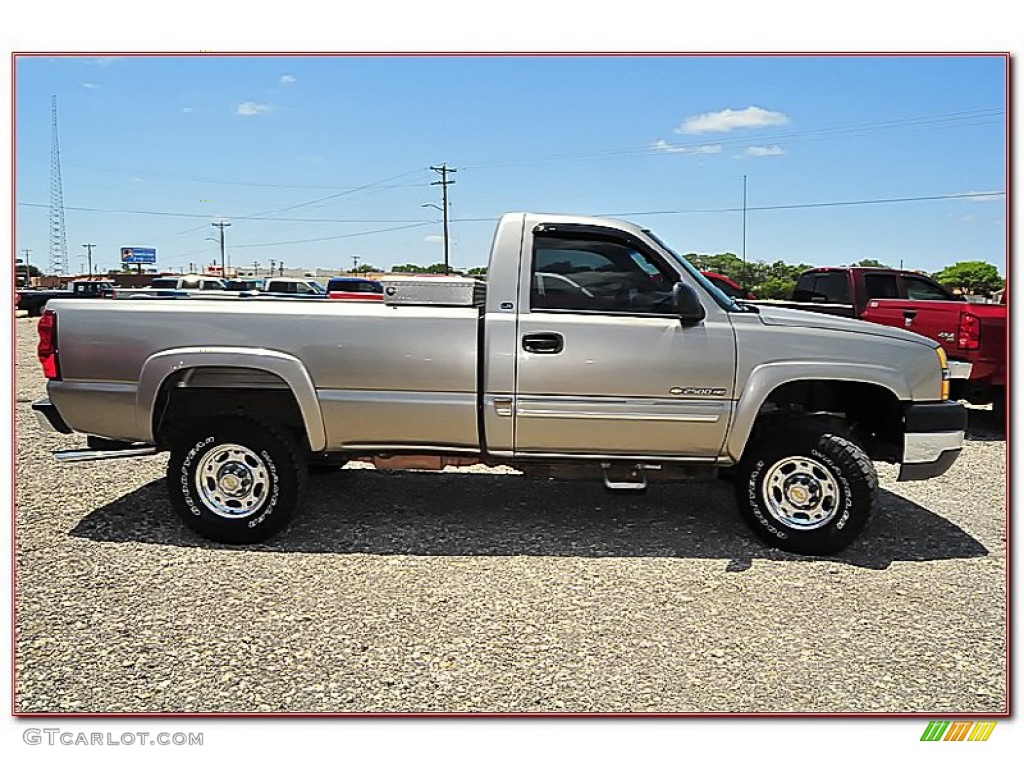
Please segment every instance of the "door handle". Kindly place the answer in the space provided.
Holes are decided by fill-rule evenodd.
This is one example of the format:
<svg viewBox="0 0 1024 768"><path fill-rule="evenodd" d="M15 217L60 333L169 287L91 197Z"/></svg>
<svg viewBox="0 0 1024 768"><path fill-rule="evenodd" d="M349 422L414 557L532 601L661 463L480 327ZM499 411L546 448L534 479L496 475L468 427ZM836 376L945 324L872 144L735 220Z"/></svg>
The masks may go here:
<svg viewBox="0 0 1024 768"><path fill-rule="evenodd" d="M522 346L525 351L540 354L557 354L564 350L564 339L562 335L557 333L538 333L525 335L522 340Z"/></svg>
<svg viewBox="0 0 1024 768"><path fill-rule="evenodd" d="M912 319L916 317L917 311L915 310L903 310L903 316L908 319Z"/></svg>

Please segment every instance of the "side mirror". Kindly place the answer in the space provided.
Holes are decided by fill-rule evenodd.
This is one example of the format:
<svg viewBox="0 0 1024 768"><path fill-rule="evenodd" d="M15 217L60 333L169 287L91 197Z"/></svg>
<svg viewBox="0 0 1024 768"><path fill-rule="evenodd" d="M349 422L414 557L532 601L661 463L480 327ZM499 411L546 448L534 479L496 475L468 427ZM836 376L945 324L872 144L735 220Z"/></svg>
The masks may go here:
<svg viewBox="0 0 1024 768"><path fill-rule="evenodd" d="M700 301L696 292L693 288L682 282L677 282L673 288L673 300L675 312L683 325L695 325L704 319L706 315L704 308Z"/></svg>

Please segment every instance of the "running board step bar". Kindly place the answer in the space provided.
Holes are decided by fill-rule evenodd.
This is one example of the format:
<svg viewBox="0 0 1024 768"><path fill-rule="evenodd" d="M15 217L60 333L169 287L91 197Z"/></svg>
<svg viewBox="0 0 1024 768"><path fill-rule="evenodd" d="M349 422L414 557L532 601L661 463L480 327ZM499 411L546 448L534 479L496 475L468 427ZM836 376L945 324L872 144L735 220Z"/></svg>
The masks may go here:
<svg viewBox="0 0 1024 768"><path fill-rule="evenodd" d="M632 465L614 464L610 462L602 462L601 466L603 473L605 488L611 491L631 491L638 492L647 490L646 470L660 470L662 465L652 464L636 464Z"/></svg>
<svg viewBox="0 0 1024 768"><path fill-rule="evenodd" d="M154 446L137 446L111 450L77 449L54 451L52 454L55 459L62 462L78 462L150 456L158 453L159 449Z"/></svg>

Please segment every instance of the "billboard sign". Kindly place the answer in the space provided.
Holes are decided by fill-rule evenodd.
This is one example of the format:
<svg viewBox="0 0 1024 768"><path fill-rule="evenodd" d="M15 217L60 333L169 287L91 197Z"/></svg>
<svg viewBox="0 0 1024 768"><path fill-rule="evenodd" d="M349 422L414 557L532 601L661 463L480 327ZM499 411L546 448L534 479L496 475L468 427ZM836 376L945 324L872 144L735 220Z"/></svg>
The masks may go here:
<svg viewBox="0 0 1024 768"><path fill-rule="evenodd" d="M132 247L121 247L121 260L122 264L156 264L156 248Z"/></svg>

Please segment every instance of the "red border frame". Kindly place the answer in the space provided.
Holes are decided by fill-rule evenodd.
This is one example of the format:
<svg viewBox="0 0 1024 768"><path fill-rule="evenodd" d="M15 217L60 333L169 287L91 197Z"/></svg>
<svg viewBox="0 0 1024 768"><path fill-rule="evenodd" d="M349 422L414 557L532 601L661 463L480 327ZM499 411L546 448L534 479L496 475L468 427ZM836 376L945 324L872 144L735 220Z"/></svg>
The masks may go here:
<svg viewBox="0 0 1024 768"><path fill-rule="evenodd" d="M1006 710L1001 712L964 712L942 711L880 713L834 712L772 712L642 713L453 712L447 713L392 712L377 713L359 712L207 712L185 713L21 712L16 709L17 603L16 599L17 419L16 408L17 386L16 376L12 376L11 391L13 445L11 471L11 589L12 612L11 639L11 715L18 718L333 718L343 717L364 718L520 718L753 718L906 718L929 719L950 717L967 718L1006 718L1011 716L1012 688L1012 564L1011 527L1012 489L1010 480L1012 408L1009 395L1012 376L1011 342L1013 313L1008 302L1006 339L1007 369L1006 400L1005 529L1006 533L1005 612L1006 651L1005 694ZM223 52L219 51L173 52L11 52L11 218L12 224L11 263L16 265L16 152L17 126L15 118L16 98L16 67L18 58L53 57L69 58L138 57L368 57L519 57L584 58L793 57L904 57L908 58L1003 57L1005 84L1005 182L1004 213L1007 287L1011 281L1013 244L1010 217L1012 209L1011 160L1011 54L1005 51L943 52L856 52L831 51L809 52L674 52L670 51L596 52L497 51L475 52L410 51L400 52ZM11 322L12 354L17 355L17 323Z"/></svg>

